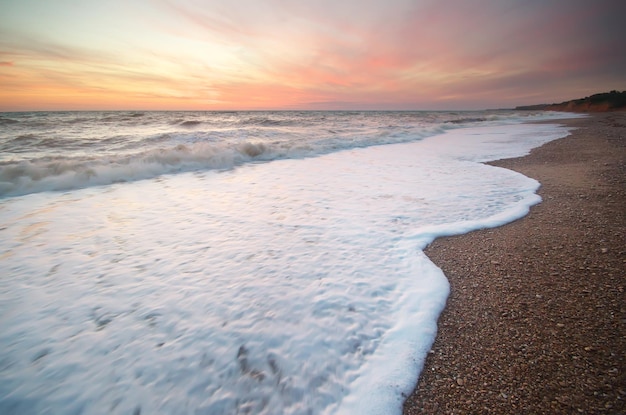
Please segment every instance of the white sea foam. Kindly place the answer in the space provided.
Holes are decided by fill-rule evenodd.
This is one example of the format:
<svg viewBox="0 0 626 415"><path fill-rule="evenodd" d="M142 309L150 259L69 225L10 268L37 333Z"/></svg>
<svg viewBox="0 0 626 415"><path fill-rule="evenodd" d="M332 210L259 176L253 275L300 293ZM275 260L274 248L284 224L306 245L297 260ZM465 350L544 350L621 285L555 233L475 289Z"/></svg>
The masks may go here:
<svg viewBox="0 0 626 415"><path fill-rule="evenodd" d="M446 300L449 285L441 272L420 250L436 237L504 223L519 217L538 201L536 181L516 173L476 162L524 154L533 147L567 134L567 129L551 125L520 125L458 130L418 142L348 150L305 159L286 159L264 164L248 164L231 171L198 171L60 193L40 193L6 199L0 204L0 275L0 412L27 414L53 413L268 414L400 414L403 395L411 391L436 331L436 319Z"/></svg>

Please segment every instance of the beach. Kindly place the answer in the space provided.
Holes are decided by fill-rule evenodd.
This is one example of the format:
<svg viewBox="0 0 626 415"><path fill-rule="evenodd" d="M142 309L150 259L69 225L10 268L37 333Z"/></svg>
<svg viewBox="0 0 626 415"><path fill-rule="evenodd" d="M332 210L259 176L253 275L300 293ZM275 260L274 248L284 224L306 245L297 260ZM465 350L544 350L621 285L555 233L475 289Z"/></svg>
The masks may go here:
<svg viewBox="0 0 626 415"><path fill-rule="evenodd" d="M561 122L574 129L568 137L550 142L532 151L529 156L488 163L519 172L540 182L539 195L544 199L523 218L504 226L436 240L424 251L443 271L450 282L451 291L446 306L439 319L436 339L428 356L415 391L405 401L404 414L597 413L626 413L626 305L624 290L626 259L626 112L611 112Z"/></svg>
<svg viewBox="0 0 626 415"><path fill-rule="evenodd" d="M537 180L484 162L521 156L569 133L559 122L572 114L513 111L455 112L101 112L1 113L0 220L0 256L0 414L77 413L132 413L372 414L400 413L405 398L412 390L436 334L436 323L449 294L449 282L441 271L422 251L436 238L506 224L522 217L539 201Z"/></svg>
<svg viewBox="0 0 626 415"><path fill-rule="evenodd" d="M0 302L0 414L77 413L104 410L114 413L390 414L400 413L426 358L417 401L408 400L407 413L597 413L623 411L623 330L624 204L624 113L565 120L571 113L490 111L481 113L261 113L91 112L2 114L1 227Z"/></svg>

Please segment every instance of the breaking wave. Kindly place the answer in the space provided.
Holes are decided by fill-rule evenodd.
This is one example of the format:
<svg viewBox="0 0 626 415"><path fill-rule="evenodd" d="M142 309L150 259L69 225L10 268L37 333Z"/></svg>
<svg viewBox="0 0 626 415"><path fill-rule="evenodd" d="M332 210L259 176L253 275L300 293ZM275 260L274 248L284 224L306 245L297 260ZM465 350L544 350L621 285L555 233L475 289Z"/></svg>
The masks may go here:
<svg viewBox="0 0 626 415"><path fill-rule="evenodd" d="M229 169L248 162L264 162L277 159L310 157L347 149L415 141L453 129L469 126L495 124L550 117L545 113L535 114L506 111L460 112L287 112L41 112L0 114L0 124L5 126L0 132L0 197L10 197L45 191L62 191L93 186L155 178L159 175L193 171Z"/></svg>
<svg viewBox="0 0 626 415"><path fill-rule="evenodd" d="M260 143L246 142L230 147L207 143L181 144L171 148L157 149L120 157L47 157L40 159L16 162L5 162L0 165L0 196L17 196L37 192L66 190L138 180L149 179L164 174L213 169L228 169L250 161L266 161L284 155L269 148L266 144Z"/></svg>

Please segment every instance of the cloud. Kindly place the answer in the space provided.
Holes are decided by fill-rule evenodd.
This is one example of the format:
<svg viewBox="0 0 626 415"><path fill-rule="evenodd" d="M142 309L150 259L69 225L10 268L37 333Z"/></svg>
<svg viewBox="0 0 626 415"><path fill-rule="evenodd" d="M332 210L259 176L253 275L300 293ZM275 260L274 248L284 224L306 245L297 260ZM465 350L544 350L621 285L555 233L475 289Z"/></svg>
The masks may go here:
<svg viewBox="0 0 626 415"><path fill-rule="evenodd" d="M119 14L120 28L134 27L136 16L142 16L140 32L111 32L118 41L114 42L107 36L93 37L103 42L81 42L82 33L68 21L66 32L75 36L42 36L26 31L2 32L0 38L0 66L15 65L15 69L3 73L12 75L12 91L32 90L50 82L67 90L66 95L94 95L98 91L107 96L138 97L143 104L153 99L162 107L169 98L172 107L207 108L279 108L337 106L401 108L443 105L462 108L509 103L514 99L564 93L565 89L596 89L615 83L610 89L621 89L626 81L626 54L620 53L626 30L620 19L626 12L626 2L573 0L564 3L554 0L449 0L445 2L430 0L361 0L296 2L287 0L248 0L221 2L163 0L136 4L135 14ZM110 28L95 18L98 34L110 32ZM66 16L60 9L56 17Z"/></svg>

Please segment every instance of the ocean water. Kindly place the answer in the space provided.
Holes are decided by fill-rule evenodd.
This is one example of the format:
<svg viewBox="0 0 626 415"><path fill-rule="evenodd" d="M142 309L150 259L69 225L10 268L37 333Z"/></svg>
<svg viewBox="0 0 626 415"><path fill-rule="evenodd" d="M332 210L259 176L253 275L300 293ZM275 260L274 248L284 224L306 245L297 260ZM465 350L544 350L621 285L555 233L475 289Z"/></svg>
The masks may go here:
<svg viewBox="0 0 626 415"><path fill-rule="evenodd" d="M400 414L404 395L411 392L436 332L436 320L449 294L447 279L422 251L434 238L507 223L522 216L541 199L535 194L539 183L520 174L480 162L526 154L533 148L569 133L557 120L570 114L501 111L471 112L122 112L0 113L0 413L7 414L310 414ZM527 124L523 121L554 119L555 123Z"/></svg>

